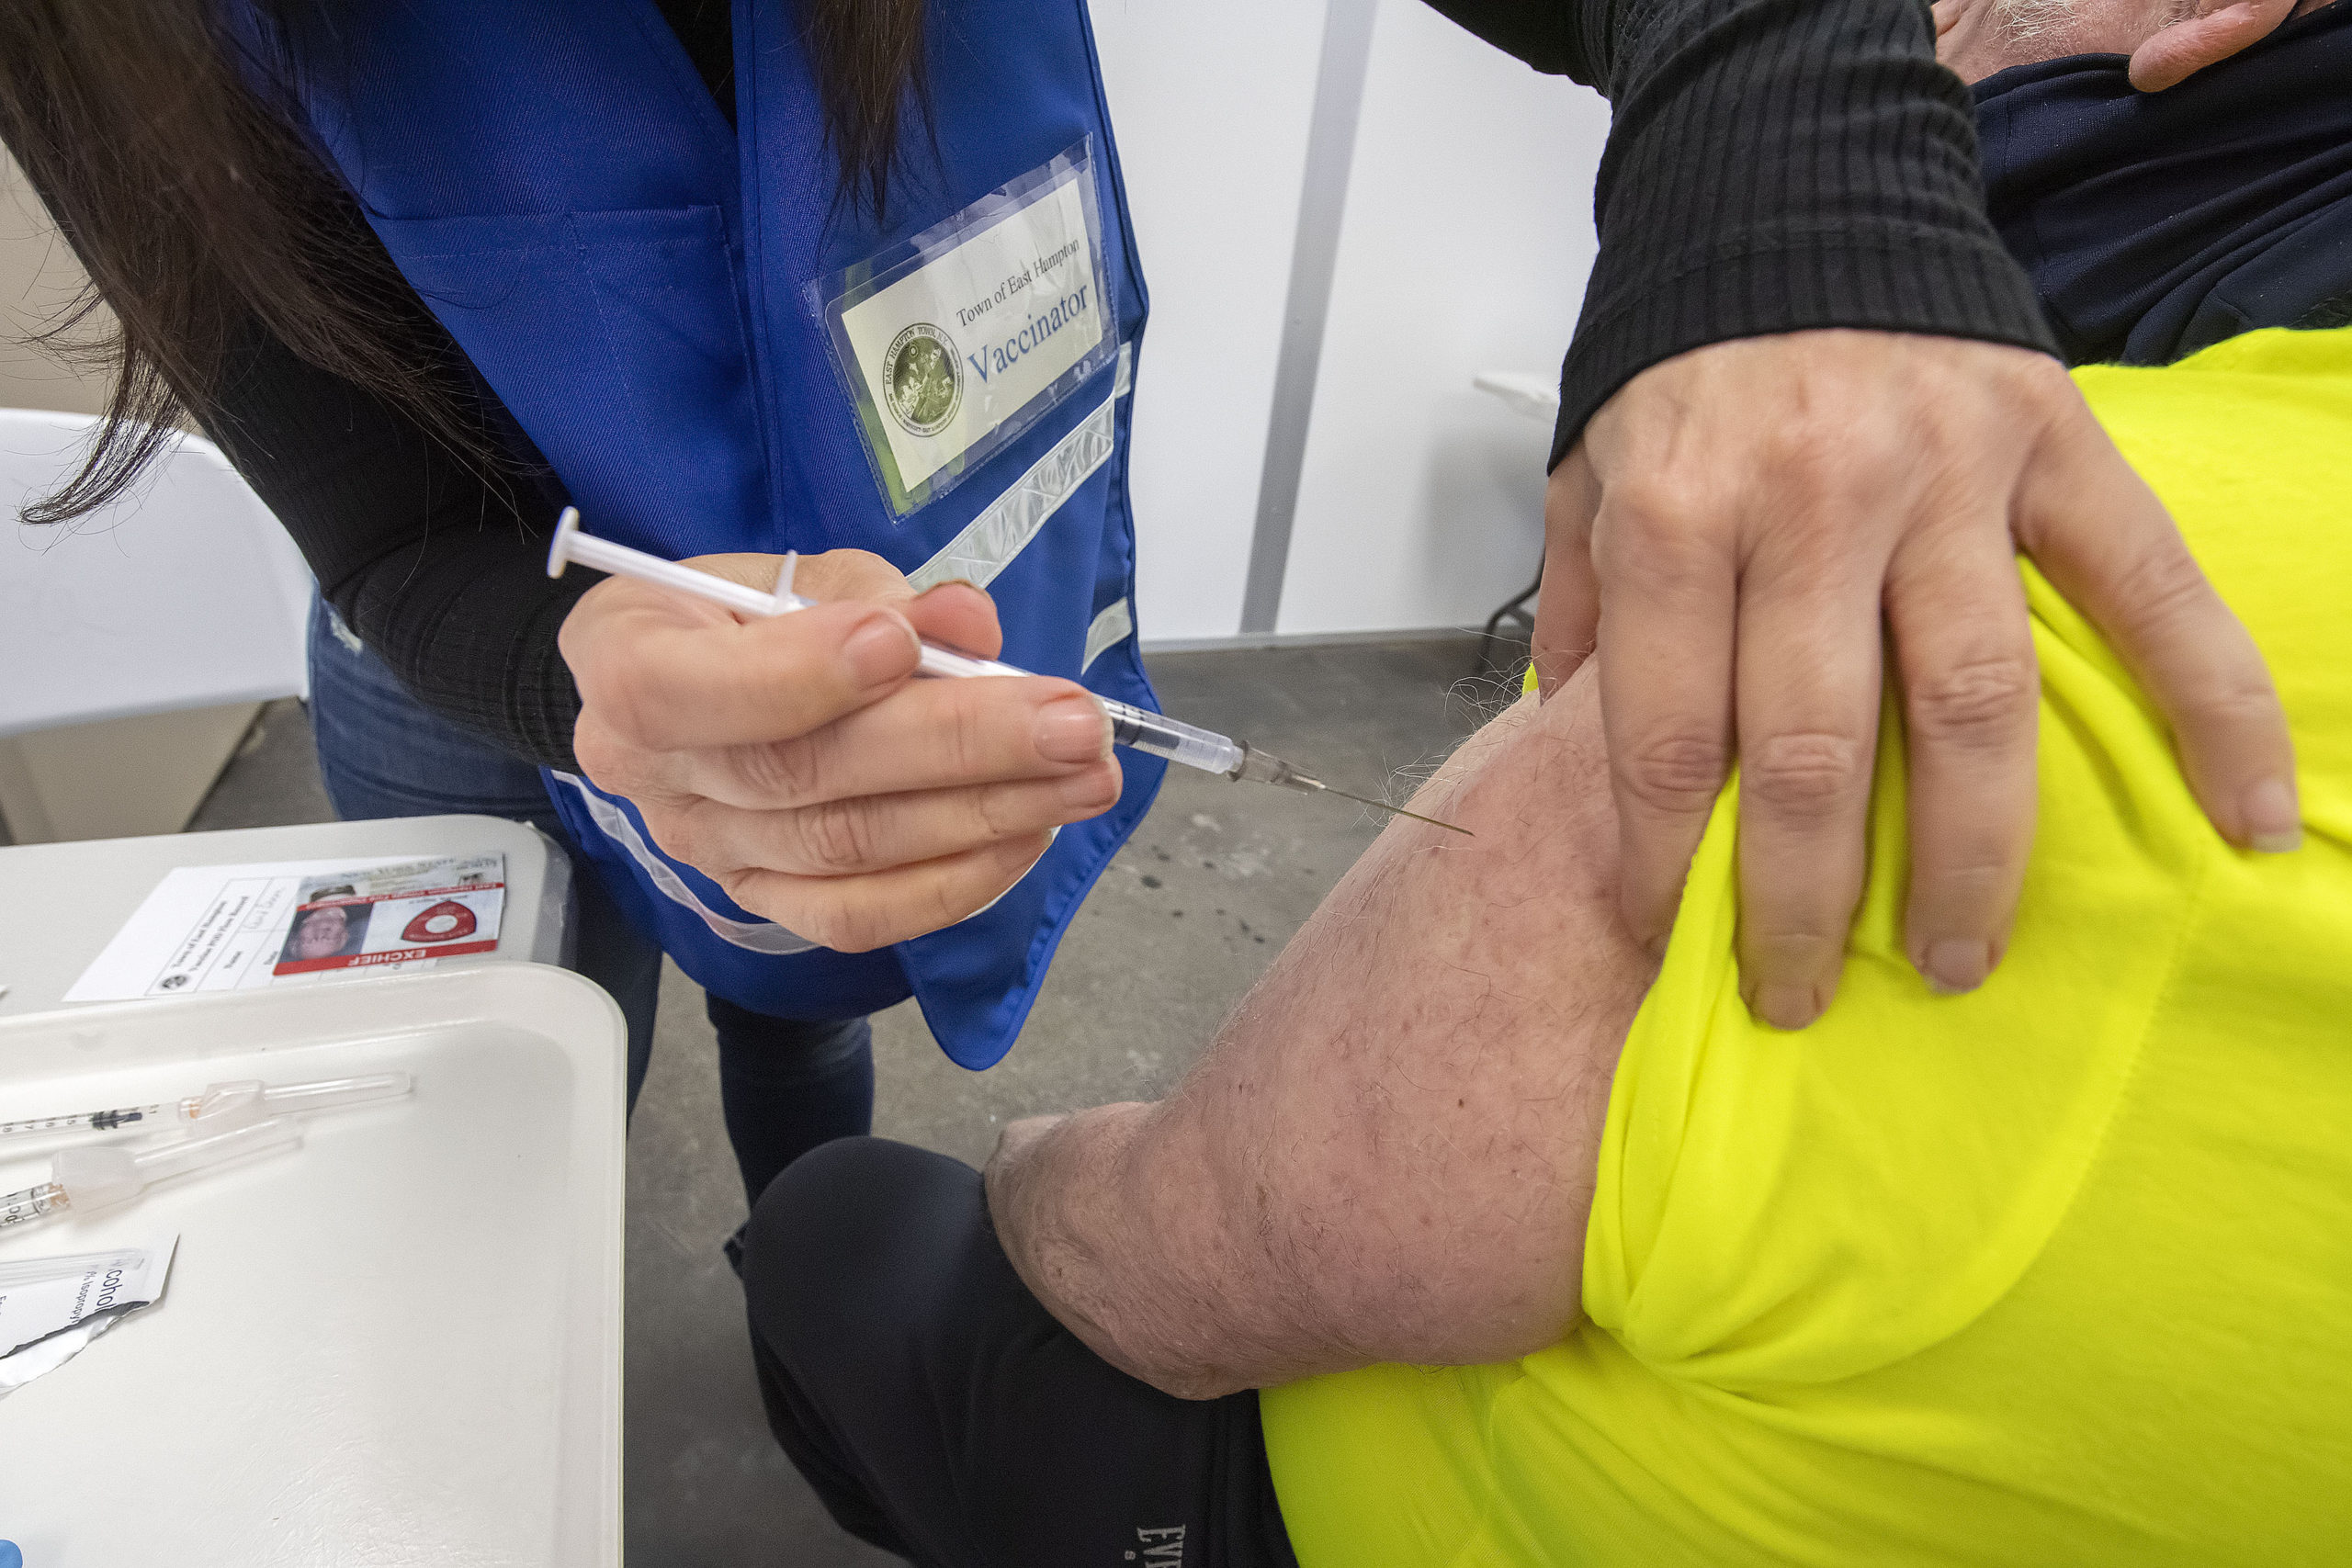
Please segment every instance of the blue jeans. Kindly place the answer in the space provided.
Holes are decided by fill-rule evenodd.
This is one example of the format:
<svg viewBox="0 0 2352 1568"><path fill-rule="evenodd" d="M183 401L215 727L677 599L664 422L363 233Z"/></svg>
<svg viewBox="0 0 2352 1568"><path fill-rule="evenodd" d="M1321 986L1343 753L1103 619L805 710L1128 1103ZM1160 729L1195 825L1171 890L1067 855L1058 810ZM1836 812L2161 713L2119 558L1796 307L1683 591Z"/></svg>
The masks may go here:
<svg viewBox="0 0 2352 1568"><path fill-rule="evenodd" d="M499 750L420 705L371 652L353 647L328 607L315 601L310 626L311 716L321 770L330 801L344 820L467 812L527 821L560 845L569 841L535 765ZM710 996L706 1008L718 1038L721 1103L749 1202L794 1158L818 1144L870 1132L873 1095L870 1025L865 1019L808 1022L766 1017ZM650 1061L661 971L662 951L626 919L585 857L577 857L571 919L575 969L614 996L628 1023L628 1100L633 1109Z"/></svg>

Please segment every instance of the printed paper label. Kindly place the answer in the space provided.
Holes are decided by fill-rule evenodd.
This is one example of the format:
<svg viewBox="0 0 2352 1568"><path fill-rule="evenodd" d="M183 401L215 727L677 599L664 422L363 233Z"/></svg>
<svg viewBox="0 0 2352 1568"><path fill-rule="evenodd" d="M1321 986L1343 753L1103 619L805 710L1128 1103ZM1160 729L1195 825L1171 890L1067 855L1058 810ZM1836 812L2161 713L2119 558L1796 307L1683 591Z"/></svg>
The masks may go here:
<svg viewBox="0 0 2352 1568"><path fill-rule="evenodd" d="M872 273L823 299L837 356L854 389L866 435L895 511L903 512L936 492L963 464L982 459L1109 359L1112 311L1104 297L1091 157L1081 149L1034 172L908 244L902 258Z"/></svg>

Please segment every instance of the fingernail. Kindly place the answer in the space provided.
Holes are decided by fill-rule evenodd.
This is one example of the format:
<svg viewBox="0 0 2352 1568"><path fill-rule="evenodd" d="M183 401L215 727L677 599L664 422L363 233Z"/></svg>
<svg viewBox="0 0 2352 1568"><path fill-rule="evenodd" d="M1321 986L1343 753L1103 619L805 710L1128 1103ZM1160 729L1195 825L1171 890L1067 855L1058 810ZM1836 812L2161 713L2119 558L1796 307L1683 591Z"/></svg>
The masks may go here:
<svg viewBox="0 0 2352 1568"><path fill-rule="evenodd" d="M916 598L925 599L949 589L960 587L988 597L986 589L967 578L953 578L938 581L924 589Z"/></svg>
<svg viewBox="0 0 2352 1568"><path fill-rule="evenodd" d="M1980 987L1989 974L1992 965L1991 944L1979 939L1942 939L1928 944L1918 966L1931 991L1947 996L1963 994Z"/></svg>
<svg viewBox="0 0 2352 1568"><path fill-rule="evenodd" d="M843 657L861 687L876 687L908 674L920 656L920 648L910 626L897 615L878 611L861 623L843 644Z"/></svg>
<svg viewBox="0 0 2352 1568"><path fill-rule="evenodd" d="M1102 708L1089 697L1071 695L1056 699L1038 712L1034 744L1041 755L1054 761L1077 762L1108 757L1112 743L1108 718Z"/></svg>
<svg viewBox="0 0 2352 1568"><path fill-rule="evenodd" d="M1117 799L1121 791L1121 778L1115 772L1107 768L1091 768L1058 780L1059 795L1065 805L1074 808L1095 809L1106 807Z"/></svg>
<svg viewBox="0 0 2352 1568"><path fill-rule="evenodd" d="M1814 1021L1821 1011L1815 987L1787 983L1772 983L1758 987L1750 1005L1752 1012L1766 1022L1783 1030L1799 1031Z"/></svg>
<svg viewBox="0 0 2352 1568"><path fill-rule="evenodd" d="M2273 853L2290 852L2301 847L2303 836L2295 794L2288 782L2276 778L2262 780L2249 788L2243 799L2244 820L2249 846L2258 852Z"/></svg>

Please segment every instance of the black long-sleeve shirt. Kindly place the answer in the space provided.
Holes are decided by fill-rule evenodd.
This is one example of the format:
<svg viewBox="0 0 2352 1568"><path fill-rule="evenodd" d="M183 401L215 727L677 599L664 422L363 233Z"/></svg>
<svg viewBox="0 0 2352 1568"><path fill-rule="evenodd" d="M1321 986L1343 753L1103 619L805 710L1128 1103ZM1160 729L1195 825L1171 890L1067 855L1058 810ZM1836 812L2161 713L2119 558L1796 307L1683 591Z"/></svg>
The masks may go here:
<svg viewBox="0 0 2352 1568"><path fill-rule="evenodd" d="M1596 196L1600 246L1566 367L1555 462L1597 407L1639 370L1689 348L1757 333L1834 326L1917 331L2052 348L2030 288L1984 219L1968 95L1933 59L1930 16L1918 0L1432 0L1438 10L1535 68L1600 88L1616 111ZM501 487L469 470L396 411L257 336L224 379L209 430L301 547L332 604L425 704L519 753L566 769L580 698L556 648L557 628L591 579L547 580L540 565L556 503L550 487L526 476ZM665 0L663 10L731 118L731 60L725 0Z"/></svg>

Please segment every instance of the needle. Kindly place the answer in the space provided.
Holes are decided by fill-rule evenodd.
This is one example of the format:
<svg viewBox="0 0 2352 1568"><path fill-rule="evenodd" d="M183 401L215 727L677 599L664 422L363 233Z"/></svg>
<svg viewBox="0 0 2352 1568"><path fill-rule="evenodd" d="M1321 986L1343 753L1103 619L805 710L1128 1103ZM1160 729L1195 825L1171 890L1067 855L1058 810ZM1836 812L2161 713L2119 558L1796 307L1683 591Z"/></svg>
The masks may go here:
<svg viewBox="0 0 2352 1568"><path fill-rule="evenodd" d="M1343 791L1306 775L1295 775L1295 784L1318 792L1327 793L1397 816L1405 817L1467 836L1476 836L1473 830L1377 800Z"/></svg>

